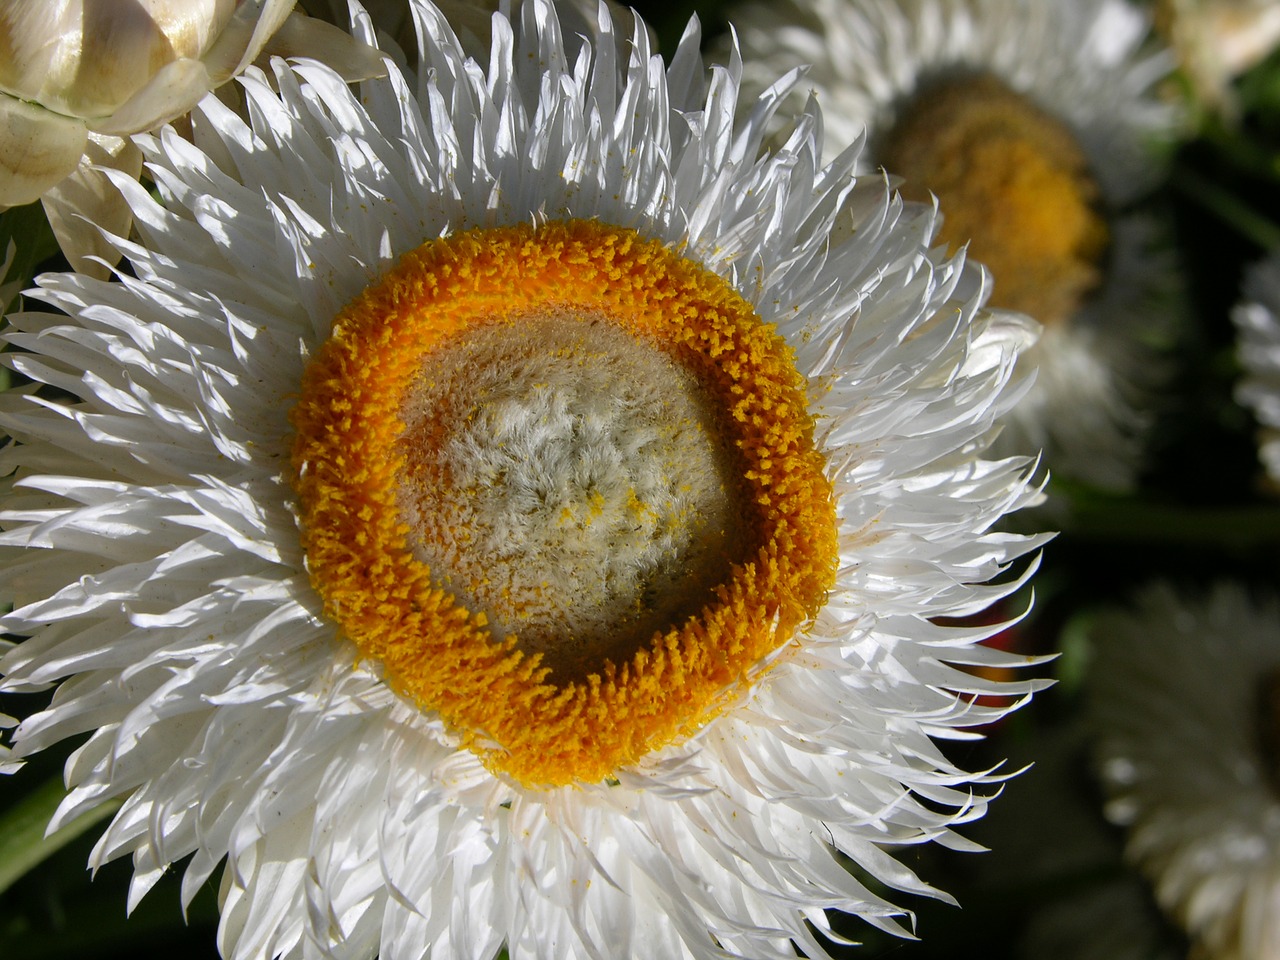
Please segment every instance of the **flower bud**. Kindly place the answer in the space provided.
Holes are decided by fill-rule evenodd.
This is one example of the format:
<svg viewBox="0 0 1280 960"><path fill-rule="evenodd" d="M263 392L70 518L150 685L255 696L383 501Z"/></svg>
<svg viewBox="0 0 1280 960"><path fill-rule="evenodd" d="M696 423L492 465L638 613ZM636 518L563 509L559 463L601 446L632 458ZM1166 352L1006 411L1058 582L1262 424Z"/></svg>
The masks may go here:
<svg viewBox="0 0 1280 960"><path fill-rule="evenodd" d="M1230 117L1237 109L1231 86L1233 79L1263 60L1280 42L1280 5L1271 0L1156 0L1156 27L1174 49L1198 97L1209 107L1224 110Z"/></svg>
<svg viewBox="0 0 1280 960"><path fill-rule="evenodd" d="M201 96L225 80L253 58L293 9L294 0L43 0L9 0L0 7L0 108L6 132L0 142L0 203L8 205L32 202L74 170L84 152L89 132L118 136L142 131L187 112Z"/></svg>
<svg viewBox="0 0 1280 960"><path fill-rule="evenodd" d="M297 0L0 0L0 209L43 199L60 242L73 263L88 253L111 256L98 237L84 236L83 215L126 233L129 220L117 224L102 210L83 206L97 196L120 207L97 167L112 166L138 176L142 159L126 138L186 114L203 96L231 78L277 41L285 54L304 54L328 61L348 78L365 78L382 72L377 52L331 26L292 12Z"/></svg>

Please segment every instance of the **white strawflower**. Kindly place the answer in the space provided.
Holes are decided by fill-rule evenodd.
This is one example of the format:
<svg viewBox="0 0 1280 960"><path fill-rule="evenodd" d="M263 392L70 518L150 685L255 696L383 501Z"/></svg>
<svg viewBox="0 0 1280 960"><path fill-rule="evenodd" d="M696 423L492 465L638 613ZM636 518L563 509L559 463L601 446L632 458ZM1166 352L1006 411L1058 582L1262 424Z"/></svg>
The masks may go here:
<svg viewBox="0 0 1280 960"><path fill-rule="evenodd" d="M1163 231L1149 215L1133 212L1133 204L1158 181L1177 128L1176 112L1156 96L1155 86L1173 66L1168 52L1144 53L1149 20L1125 0L1048 3L1038 0L794 0L747 5L731 14L743 47L746 90L763 90L780 70L811 64L801 89L815 92L823 108L828 156L865 135L864 171L882 167L901 180L904 196L926 202L936 195L943 218L940 239L985 263L995 277L991 304L1028 313L1047 327L1031 358L1039 370L1039 381L1009 420L1008 449L1042 448L1053 473L1118 491L1132 486L1140 466L1148 392L1164 374L1153 344L1170 336L1174 266Z"/></svg>
<svg viewBox="0 0 1280 960"><path fill-rule="evenodd" d="M427 71L349 87L328 67L307 61L243 75L247 123L210 97L196 109L194 143L167 131L141 140L160 199L120 176L141 240L120 245L132 268L119 282L46 274L32 296L66 312L13 315L4 359L34 384L0 396L0 423L16 440L5 450L4 587L16 604L0 628L25 640L0 661L6 692L63 684L11 737L15 759L88 731L65 771L70 790L56 824L118 796L125 801L93 853L93 863L133 855L132 905L180 858L186 901L222 864L220 948L226 958L309 957L548 957L822 957L829 908L899 931L905 914L844 869L845 855L882 888L941 896L889 854L910 843L968 846L953 828L983 815L995 776L961 770L935 745L1008 710L971 703L974 694L1030 695L1039 681L990 682L960 668L1027 663L977 642L997 629L947 626L1017 589L1003 573L1043 539L991 532L999 518L1037 498L1026 459L982 459L995 422L1023 393L1015 358L1031 336L1022 318L983 310L984 274L932 247L933 212L890 196L881 177L852 180L853 153L822 167L819 114L806 111L781 149L763 150L771 113L790 79L735 127L741 60L705 71L693 26L665 68L637 24L630 61L616 62L612 18L601 9L599 48L568 61L552 8L526 2L518 25L496 16L488 66L466 60L437 9L415 1ZM75 403L42 394L40 383L79 395Z"/></svg>
<svg viewBox="0 0 1280 960"><path fill-rule="evenodd" d="M1107 815L1127 828L1126 854L1152 882L1158 903L1189 933L1207 960L1268 960L1280 954L1280 608L1274 600L1254 601L1237 585L1219 584L1208 597L1188 601L1163 584L1146 589L1132 612L1117 611L1101 617L1092 630L1094 660L1091 666L1089 715L1099 769L1109 796Z"/></svg>
<svg viewBox="0 0 1280 960"><path fill-rule="evenodd" d="M1237 400L1252 410L1261 427L1259 439L1259 457L1271 479L1280 483L1280 254L1274 254L1255 264L1247 271L1242 290L1242 298L1233 311L1232 317L1237 331L1237 353L1244 375L1236 389Z"/></svg>

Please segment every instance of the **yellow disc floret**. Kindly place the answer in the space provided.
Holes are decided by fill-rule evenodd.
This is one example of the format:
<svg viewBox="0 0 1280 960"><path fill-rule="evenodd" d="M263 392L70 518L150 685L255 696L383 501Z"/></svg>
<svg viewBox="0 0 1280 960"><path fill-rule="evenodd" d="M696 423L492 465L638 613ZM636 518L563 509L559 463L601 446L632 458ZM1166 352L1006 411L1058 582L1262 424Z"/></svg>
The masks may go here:
<svg viewBox="0 0 1280 960"><path fill-rule="evenodd" d="M296 409L293 459L307 566L328 614L397 691L440 717L490 768L532 787L599 781L656 749L695 732L736 696L816 613L833 581L837 550L833 500L800 377L788 346L722 278L634 231L586 220L465 231L425 243L345 309L307 369Z"/></svg>
<svg viewBox="0 0 1280 960"><path fill-rule="evenodd" d="M1099 193L1079 144L1069 128L993 77L982 74L929 84L913 98L887 138L881 158L886 170L903 178L902 194L910 199L925 201L936 194L944 220L938 236L954 249L969 242L971 254L993 271L995 283L990 305L1022 311L1049 325L1069 318L1101 280L1100 264L1110 241L1107 226L1097 209Z"/></svg>

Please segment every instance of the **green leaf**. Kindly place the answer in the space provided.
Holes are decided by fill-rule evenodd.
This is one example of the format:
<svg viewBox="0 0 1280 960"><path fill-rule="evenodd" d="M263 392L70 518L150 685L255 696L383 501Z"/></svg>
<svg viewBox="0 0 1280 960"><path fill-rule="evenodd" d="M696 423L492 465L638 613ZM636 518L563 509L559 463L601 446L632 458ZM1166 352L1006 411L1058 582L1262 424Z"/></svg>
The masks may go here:
<svg viewBox="0 0 1280 960"><path fill-rule="evenodd" d="M1274 51L1265 59L1250 69L1240 78L1238 89L1242 110L1255 115L1267 133L1275 133L1280 126L1280 51Z"/></svg>
<svg viewBox="0 0 1280 960"><path fill-rule="evenodd" d="M37 271L40 264L60 253L59 248L41 204L37 202L9 209L0 214L0 263L11 239L16 246L15 262L10 269L8 279L20 279L25 287Z"/></svg>
<svg viewBox="0 0 1280 960"><path fill-rule="evenodd" d="M1201 506L1104 492L1056 477L1049 485L1050 497L1057 496L1067 503L1069 518L1064 524L1065 533L1078 540L1151 545L1160 544L1211 545L1222 550L1237 550L1254 546L1280 543L1280 504L1271 503Z"/></svg>
<svg viewBox="0 0 1280 960"><path fill-rule="evenodd" d="M1241 236L1253 242L1264 251L1280 249L1280 226L1259 211L1255 205L1222 184L1209 179L1187 166L1176 169L1171 178L1173 187L1217 217Z"/></svg>
<svg viewBox="0 0 1280 960"><path fill-rule="evenodd" d="M1085 609L1071 617L1061 630L1058 642L1060 653L1055 665L1061 696L1076 697L1081 693L1092 655L1090 633L1097 616L1097 610Z"/></svg>
<svg viewBox="0 0 1280 960"><path fill-rule="evenodd" d="M66 793L60 778L53 778L26 796L0 818L0 894L27 872L95 824L115 812L119 805L118 801L105 803L70 822L48 837L44 835L47 824Z"/></svg>

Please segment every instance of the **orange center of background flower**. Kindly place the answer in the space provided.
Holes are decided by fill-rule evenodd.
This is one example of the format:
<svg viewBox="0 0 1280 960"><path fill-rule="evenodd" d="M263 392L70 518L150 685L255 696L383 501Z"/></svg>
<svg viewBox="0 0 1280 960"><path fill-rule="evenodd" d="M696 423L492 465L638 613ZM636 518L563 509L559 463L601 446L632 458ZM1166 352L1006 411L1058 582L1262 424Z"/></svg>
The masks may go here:
<svg viewBox="0 0 1280 960"><path fill-rule="evenodd" d="M990 305L1025 312L1046 325L1066 321L1101 281L1100 266L1109 244L1109 230L1098 210L1099 192L1081 148L1071 129L992 76L982 74L937 81L917 93L887 136L881 159L886 170L903 178L902 195L925 203L935 194L944 220L938 236L954 250L968 242L971 255L990 269L995 280Z"/></svg>
<svg viewBox="0 0 1280 960"><path fill-rule="evenodd" d="M307 370L292 419L297 433L293 457L307 567L329 615L398 692L441 717L490 768L532 787L596 781L697 730L735 699L821 606L834 578L837 553L835 507L791 349L723 279L632 231L585 220L463 231L422 245L344 310Z"/></svg>

